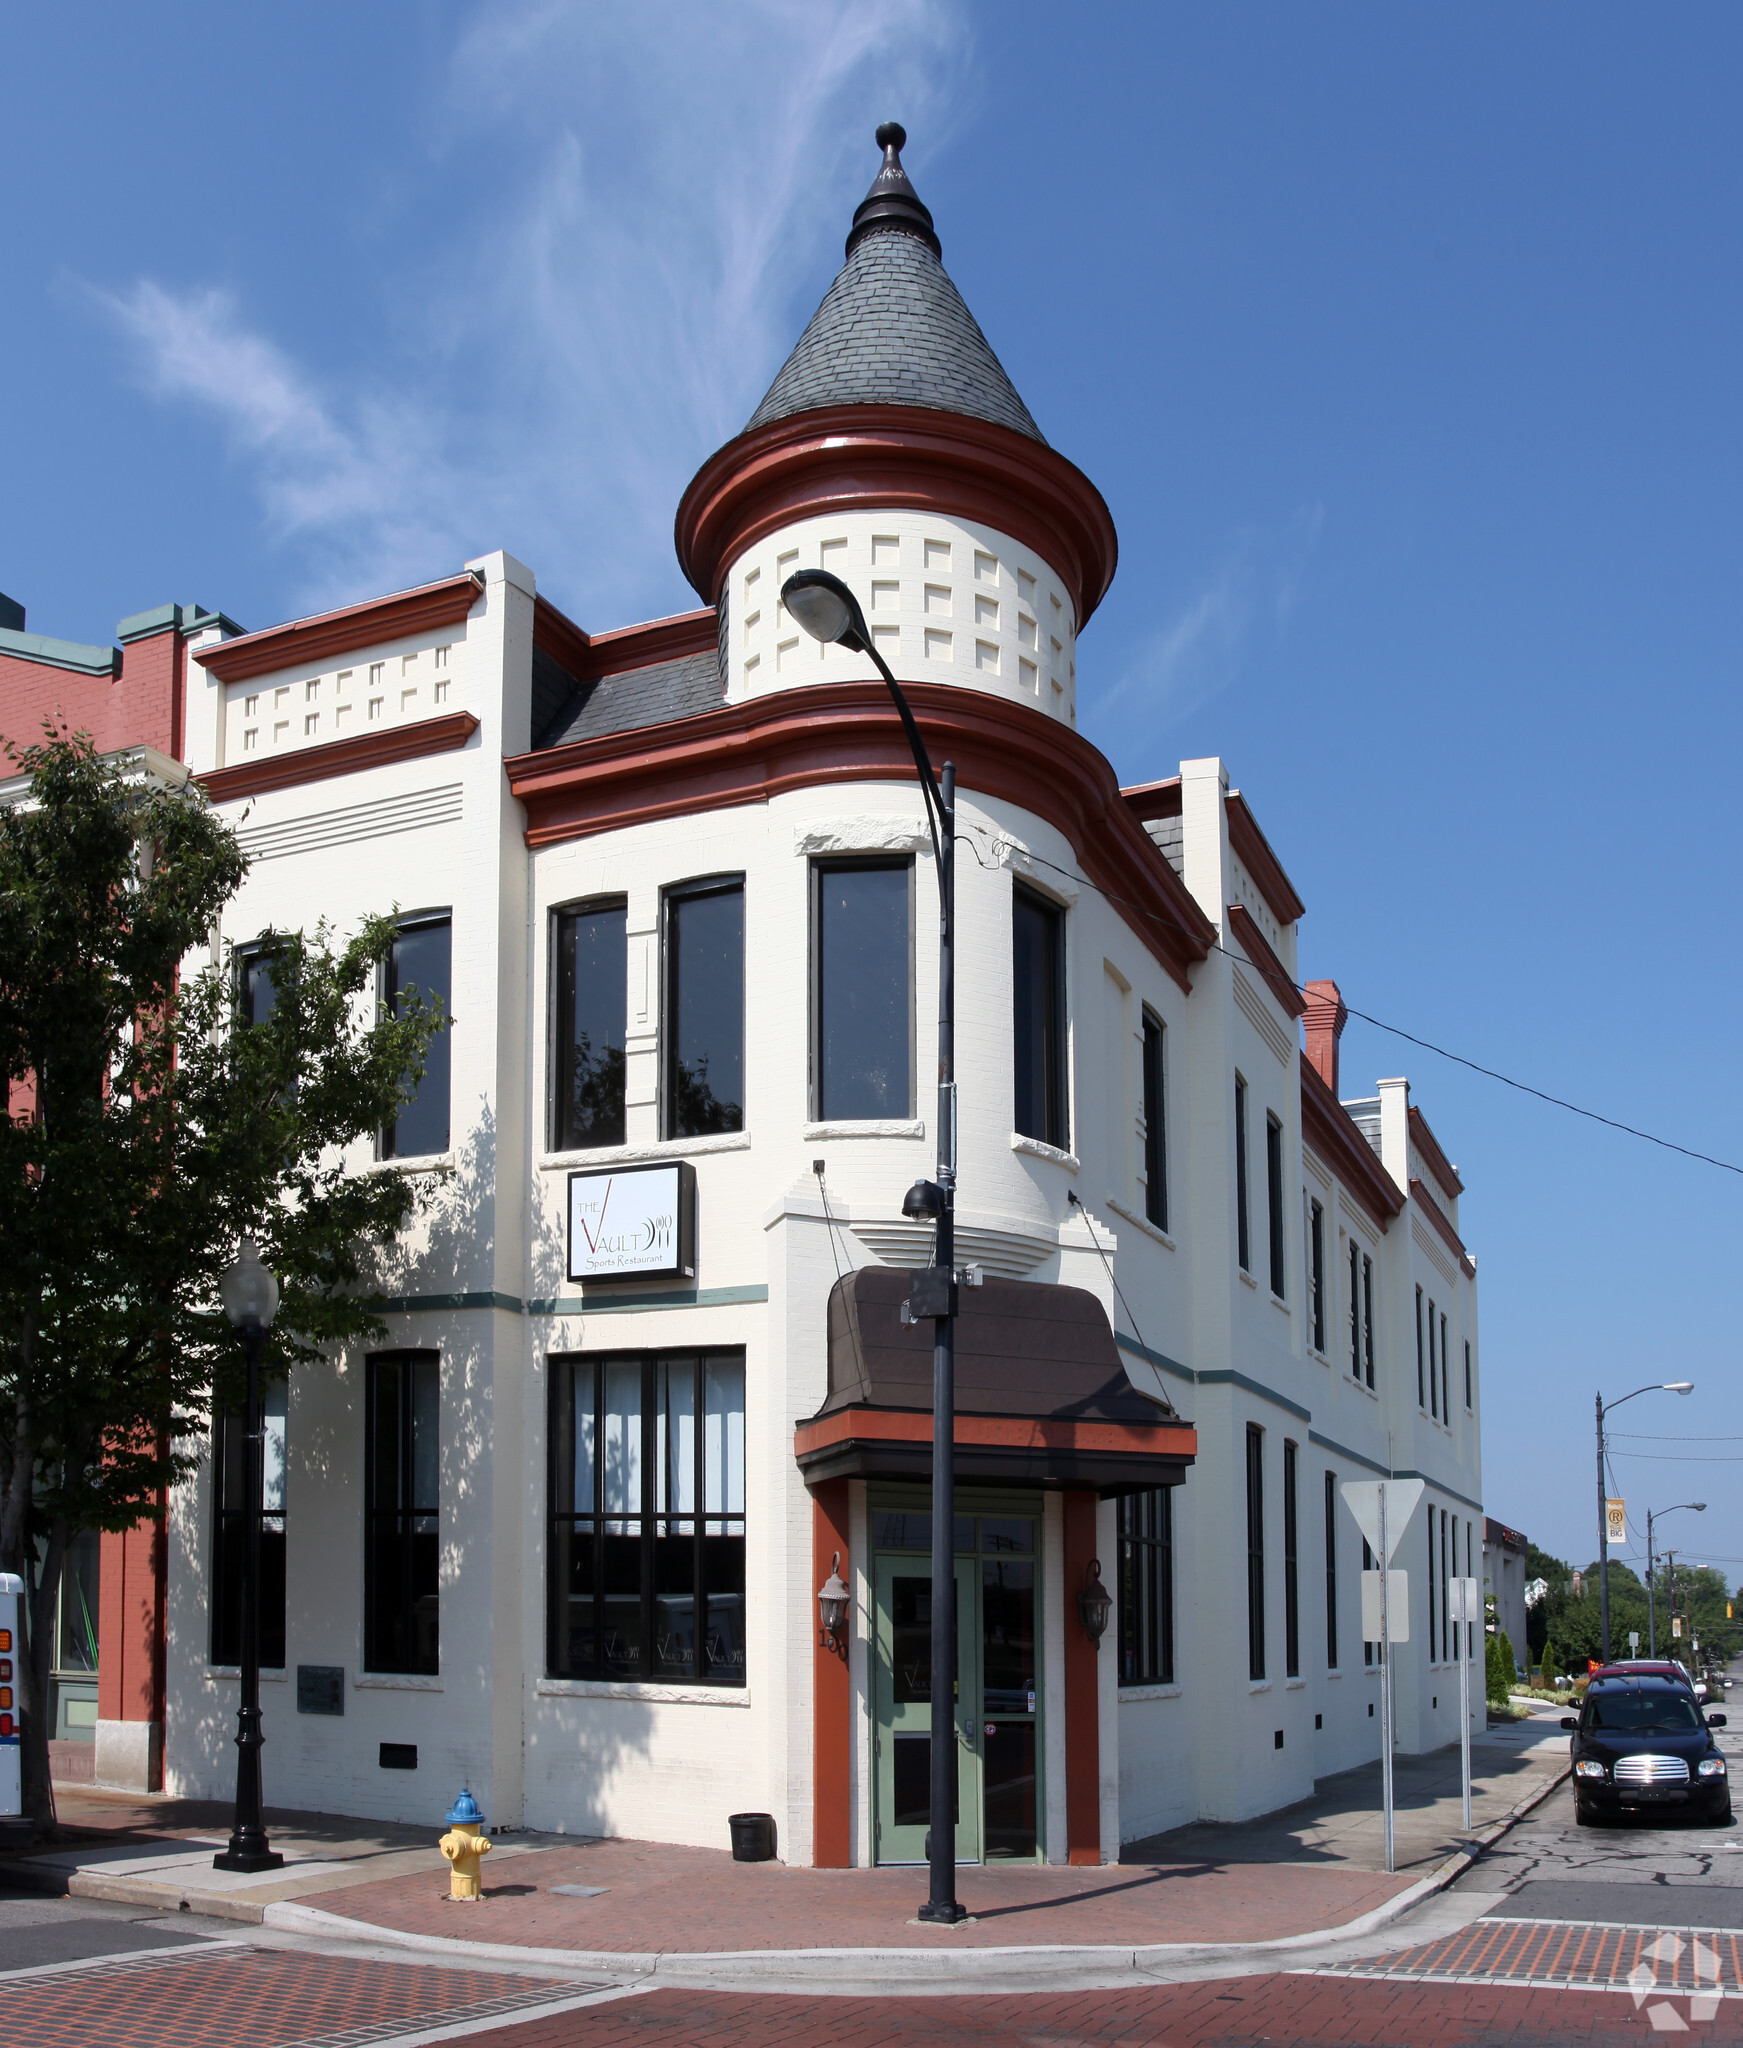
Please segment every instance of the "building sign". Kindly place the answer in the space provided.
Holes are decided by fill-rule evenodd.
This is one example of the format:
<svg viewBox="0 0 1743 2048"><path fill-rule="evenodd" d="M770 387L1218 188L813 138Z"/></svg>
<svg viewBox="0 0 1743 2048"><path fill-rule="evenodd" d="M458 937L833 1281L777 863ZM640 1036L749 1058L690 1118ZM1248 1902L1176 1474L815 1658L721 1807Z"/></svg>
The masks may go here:
<svg viewBox="0 0 1743 2048"><path fill-rule="evenodd" d="M323 1667L297 1665L297 1712L304 1714L342 1716L344 1712L344 1667Z"/></svg>
<svg viewBox="0 0 1743 2048"><path fill-rule="evenodd" d="M573 1282L635 1277L693 1278L695 1273L695 1170L688 1161L674 1162L569 1175L568 1276Z"/></svg>

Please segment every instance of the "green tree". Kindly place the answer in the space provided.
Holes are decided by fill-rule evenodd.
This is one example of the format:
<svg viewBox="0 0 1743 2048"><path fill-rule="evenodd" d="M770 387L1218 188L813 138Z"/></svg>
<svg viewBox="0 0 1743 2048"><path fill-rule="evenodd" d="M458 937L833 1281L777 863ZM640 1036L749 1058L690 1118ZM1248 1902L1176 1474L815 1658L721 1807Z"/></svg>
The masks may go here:
<svg viewBox="0 0 1743 2048"><path fill-rule="evenodd" d="M1488 1636L1486 1654L1486 1698L1491 1705L1505 1705L1515 1680L1516 1665L1511 1645L1506 1633L1502 1631Z"/></svg>
<svg viewBox="0 0 1743 2048"><path fill-rule="evenodd" d="M1547 1638L1542 1646L1540 1660L1541 1683L1545 1688L1553 1687L1556 1683L1558 1651L1553 1638Z"/></svg>
<svg viewBox="0 0 1743 2048"><path fill-rule="evenodd" d="M214 1405L234 1402L240 1375L235 1336L216 1305L215 1283L245 1235L256 1239L284 1290L266 1359L277 1372L383 1328L363 1299L373 1252L399 1234L417 1204L416 1183L399 1170L357 1172L344 1151L392 1119L419 1075L438 1014L412 1001L398 1017L375 1017L368 998L394 927L377 917L344 944L324 930L266 936L275 1001L263 1021L241 1027L232 961L212 958L211 937L247 866L234 835L191 783L175 789L97 758L86 736L55 735L18 757L29 794L0 812L0 1050L9 1112L0 1125L0 1568L26 1579L25 1642L15 1662L23 1731L26 1812L51 1822L46 1707L53 1602L68 1544L79 1531L123 1529L160 1510L163 1490L200 1461Z"/></svg>

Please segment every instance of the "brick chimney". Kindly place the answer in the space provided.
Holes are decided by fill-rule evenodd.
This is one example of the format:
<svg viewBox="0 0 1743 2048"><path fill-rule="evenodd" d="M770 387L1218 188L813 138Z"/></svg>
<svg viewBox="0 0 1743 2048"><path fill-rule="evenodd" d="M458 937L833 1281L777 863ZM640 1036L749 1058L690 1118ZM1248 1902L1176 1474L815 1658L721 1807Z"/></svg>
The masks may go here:
<svg viewBox="0 0 1743 2048"><path fill-rule="evenodd" d="M1339 1042L1347 1020L1347 1013L1337 984L1329 979L1305 984L1305 1056L1336 1097L1339 1089Z"/></svg>

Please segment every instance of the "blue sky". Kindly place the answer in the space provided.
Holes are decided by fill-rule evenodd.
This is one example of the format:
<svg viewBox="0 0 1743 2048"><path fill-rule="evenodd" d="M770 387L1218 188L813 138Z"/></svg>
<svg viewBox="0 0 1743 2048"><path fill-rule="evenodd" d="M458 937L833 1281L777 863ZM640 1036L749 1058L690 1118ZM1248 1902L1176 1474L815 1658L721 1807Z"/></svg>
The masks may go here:
<svg viewBox="0 0 1743 2048"><path fill-rule="evenodd" d="M1743 17L1721 6L1096 5L566 4L305 4L288 10L72 4L13 15L0 152L8 405L0 580L41 633L106 642L120 616L173 599L222 607L250 626L448 572L467 556L505 545L589 628L686 607L669 537L677 495L700 460L743 423L836 269L847 218L875 168L874 121L899 116L951 270L1049 438L1101 485L1121 529L1122 570L1079 655L1082 723L1132 782L1223 754L1307 900L1303 971L1336 976L1354 1007L1612 1116L1743 1163L1736 1065L1739 568L1743 496L1737 108ZM1630 1517L1695 1496L1711 1508L1668 1525L1743 1581L1743 1396L1735 1366L1739 1178L1587 1124L1354 1022L1345 1039L1345 1094L1402 1072L1468 1181L1464 1233L1481 1260L1488 1507L1577 1563L1595 1553L1591 1396L1689 1376L1694 1397L1645 1396L1616 1418Z"/></svg>

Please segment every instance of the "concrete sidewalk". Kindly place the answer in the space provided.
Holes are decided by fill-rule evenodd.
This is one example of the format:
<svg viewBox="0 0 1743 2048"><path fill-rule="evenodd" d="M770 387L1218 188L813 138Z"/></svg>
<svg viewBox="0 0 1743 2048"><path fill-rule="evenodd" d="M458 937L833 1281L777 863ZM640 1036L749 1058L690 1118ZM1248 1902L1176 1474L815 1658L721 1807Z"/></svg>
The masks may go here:
<svg viewBox="0 0 1743 2048"><path fill-rule="evenodd" d="M495 1838L482 1906L449 1905L437 1820L423 1830L298 1815L269 1816L285 1870L243 1879L211 1870L229 1815L221 1808L63 1791L62 1815L80 1835L0 1862L0 1882L173 1907L338 1940L468 1952L478 1958L699 1981L787 1980L893 1967L908 1981L940 1982L984 1969L1041 1976L1058 1967L1125 1969L1369 1933L1426 1897L1465 1867L1456 1749L1398 1761L1398 1871L1382 1872L1377 1765L1322 1782L1314 1800L1250 1823L1191 1827L1129 1847L1122 1864L1094 1869L1017 1865L962 1868L958 1894L974 1917L954 1930L919 1925L913 1918L927 1885L923 1868L828 1871L733 1863L726 1851L530 1834ZM1498 1729L1474 1747L1475 1833L1494 1837L1565 1774L1566 1738L1551 1717Z"/></svg>

